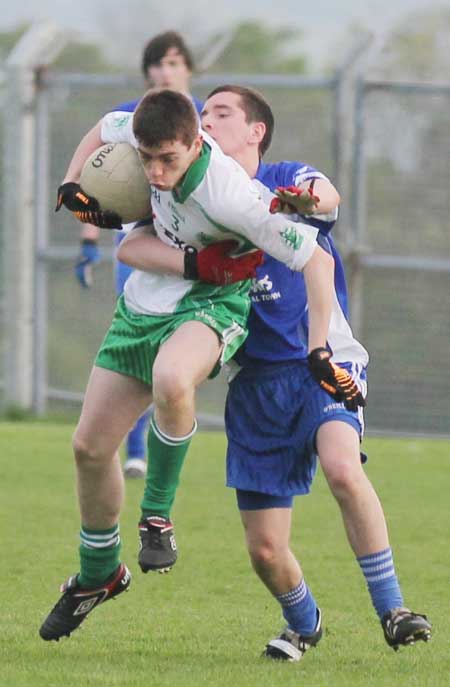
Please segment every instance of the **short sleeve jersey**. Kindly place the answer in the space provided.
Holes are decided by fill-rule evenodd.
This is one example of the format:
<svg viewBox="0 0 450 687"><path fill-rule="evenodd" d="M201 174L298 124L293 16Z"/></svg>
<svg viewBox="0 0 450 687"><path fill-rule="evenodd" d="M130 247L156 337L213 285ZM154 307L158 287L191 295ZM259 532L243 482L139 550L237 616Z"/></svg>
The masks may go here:
<svg viewBox="0 0 450 687"><path fill-rule="evenodd" d="M272 362L306 359L308 352L308 315L306 291L303 275L293 271L271 256L266 254L264 264L257 268L257 277L253 281L250 293L252 305L248 322L249 336L236 358L240 365L250 365L256 362ZM328 342L333 352L333 360L337 362L351 361L366 365L368 361L367 351L353 336L348 320L348 301L344 270L341 258L329 234L337 217L337 210L329 215L299 216L300 220L317 228L322 236L326 237L335 262L335 294L328 338ZM297 185L315 179L327 179L324 175L315 168L301 162L283 161L275 164L260 163L256 177L262 195L269 203L277 186Z"/></svg>
<svg viewBox="0 0 450 687"><path fill-rule="evenodd" d="M204 141L201 155L189 168L180 184L172 191L162 191L151 187L155 232L162 241L178 249L194 252L214 242L235 238L238 243L237 254L259 247L296 270L302 270L316 248L317 229L303 224L297 224L286 216L270 214L259 190L238 163L224 154L211 138L203 132ZM220 291L228 294L250 288L246 282L220 287L200 282L193 282L174 275L165 275L134 270L125 286L125 302L132 311L146 314L164 314L176 312L187 307L187 303L205 304ZM117 111L107 114L103 119L101 137L104 142L126 142L137 145L132 128L132 112Z"/></svg>

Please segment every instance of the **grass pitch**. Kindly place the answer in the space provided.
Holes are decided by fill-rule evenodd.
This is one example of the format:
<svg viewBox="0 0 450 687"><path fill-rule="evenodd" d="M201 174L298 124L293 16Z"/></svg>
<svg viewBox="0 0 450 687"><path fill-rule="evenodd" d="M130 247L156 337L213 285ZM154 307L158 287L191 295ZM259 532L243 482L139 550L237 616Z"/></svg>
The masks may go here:
<svg viewBox="0 0 450 687"><path fill-rule="evenodd" d="M127 498L122 519L123 557L134 575L130 592L96 610L70 639L45 644L37 635L40 624L58 597L58 584L77 569L78 517L75 499L70 440L73 427L65 424L5 422L0 424L2 571L0 578L0 687L214 687L218 686L261 687L271 686L347 687L351 685L386 687L418 686L443 687L449 683L450 628L448 618L450 563L449 530L450 454L448 441L370 439L364 442L369 458L367 470L382 500L388 520L397 569L407 604L417 611L427 613L433 624L434 636L429 644L421 643L394 653L385 643L358 567L346 542L339 513L320 473L310 496L296 500L292 546L302 562L306 577L323 611L325 632L322 642L298 664L274 664L259 658L265 643L283 626L279 608L250 569L233 492L223 486L225 438L219 433L198 434L194 441L186 464L174 514L180 558L170 575L141 574L136 563L138 506L143 482L127 482Z"/></svg>

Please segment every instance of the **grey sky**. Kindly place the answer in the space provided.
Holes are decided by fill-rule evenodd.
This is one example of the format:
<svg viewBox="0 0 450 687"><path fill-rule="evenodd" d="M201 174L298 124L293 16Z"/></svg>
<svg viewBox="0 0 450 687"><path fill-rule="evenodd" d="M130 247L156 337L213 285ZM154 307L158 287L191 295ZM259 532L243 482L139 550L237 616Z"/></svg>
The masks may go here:
<svg viewBox="0 0 450 687"><path fill-rule="evenodd" d="M166 4L153 0L96 0L41 0L37 3L4 4L0 16L0 30L10 29L21 22L48 19L74 31L98 36L107 34L111 26L122 24L128 28L128 36L136 23L136 40L140 47L145 39L156 32L170 28L181 30L190 41L204 39L213 31L221 30L243 19L260 19L273 25L284 25L297 26L302 29L304 40L301 45L308 53L312 64L327 59L340 35L344 35L350 26L366 27L377 33L385 31L417 11L432 11L439 8L449 7L448 0L346 0L317 0L308 4L299 4L298 0L278 0L275 15L273 0L229 0L225 3L213 3L209 0L191 0L188 5L182 0L173 0ZM153 25L149 26L149 17L153 19Z"/></svg>

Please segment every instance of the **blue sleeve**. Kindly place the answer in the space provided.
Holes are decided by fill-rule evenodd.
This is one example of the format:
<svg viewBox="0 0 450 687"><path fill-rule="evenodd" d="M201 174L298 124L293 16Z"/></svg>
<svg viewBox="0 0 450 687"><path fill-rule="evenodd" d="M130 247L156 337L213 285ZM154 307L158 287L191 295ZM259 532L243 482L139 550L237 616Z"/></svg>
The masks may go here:
<svg viewBox="0 0 450 687"><path fill-rule="evenodd" d="M280 163L282 166L282 172L284 179L284 183L279 185L287 186L292 185L298 186L307 181L314 179L327 179L327 177L314 167L300 162L294 162L287 161Z"/></svg>
<svg viewBox="0 0 450 687"><path fill-rule="evenodd" d="M110 109L108 112L124 111L125 112L134 112L137 106L141 99L137 99L132 101L122 103Z"/></svg>
<svg viewBox="0 0 450 687"><path fill-rule="evenodd" d="M203 108L203 102L195 97L193 95L192 97L192 101L198 114L200 115Z"/></svg>

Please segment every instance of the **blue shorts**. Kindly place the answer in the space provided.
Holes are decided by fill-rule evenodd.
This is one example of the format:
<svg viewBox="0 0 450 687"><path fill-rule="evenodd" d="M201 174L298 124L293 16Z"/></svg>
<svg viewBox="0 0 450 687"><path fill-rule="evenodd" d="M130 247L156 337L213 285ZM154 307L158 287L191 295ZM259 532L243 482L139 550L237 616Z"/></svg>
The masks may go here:
<svg viewBox="0 0 450 687"><path fill-rule="evenodd" d="M251 510L251 504L244 492L270 495L287 499L283 502L277 500L273 507L292 504L292 496L309 493L317 465L315 439L318 428L325 422L338 420L350 424L361 437L363 432L363 419L362 408L357 412L348 411L342 403L337 403L312 379L306 360L254 366L242 369L230 385L226 403L225 422L228 441L227 460L227 485L239 490L238 501L240 509L245 502ZM342 364L352 375L364 395L366 391L366 370L359 365ZM254 508L265 507L256 504Z"/></svg>
<svg viewBox="0 0 450 687"><path fill-rule="evenodd" d="M120 261L116 258L114 262L114 270L115 286L117 295L121 295L123 292L125 283L128 278L134 269ZM115 246L118 247L120 243L126 235L126 233L121 231L116 231L115 233L114 240Z"/></svg>

